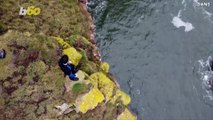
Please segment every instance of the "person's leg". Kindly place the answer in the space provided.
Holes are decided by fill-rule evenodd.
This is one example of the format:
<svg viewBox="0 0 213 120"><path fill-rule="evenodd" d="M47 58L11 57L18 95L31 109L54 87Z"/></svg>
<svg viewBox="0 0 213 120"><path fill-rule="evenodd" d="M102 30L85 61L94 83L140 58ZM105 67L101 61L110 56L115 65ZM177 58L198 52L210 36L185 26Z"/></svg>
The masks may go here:
<svg viewBox="0 0 213 120"><path fill-rule="evenodd" d="M74 81L78 81L80 79L76 77L72 80Z"/></svg>
<svg viewBox="0 0 213 120"><path fill-rule="evenodd" d="M79 71L78 70L73 64L70 64L71 68L71 72L74 74L75 74Z"/></svg>
<svg viewBox="0 0 213 120"><path fill-rule="evenodd" d="M70 80L76 81L79 80L76 76L75 74L70 74L69 76Z"/></svg>

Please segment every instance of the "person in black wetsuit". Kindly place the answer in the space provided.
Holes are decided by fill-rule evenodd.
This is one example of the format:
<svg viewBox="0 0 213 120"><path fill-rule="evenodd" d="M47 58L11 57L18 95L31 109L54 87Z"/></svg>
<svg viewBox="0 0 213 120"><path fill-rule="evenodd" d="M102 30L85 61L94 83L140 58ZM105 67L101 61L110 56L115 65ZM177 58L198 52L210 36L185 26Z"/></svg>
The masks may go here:
<svg viewBox="0 0 213 120"><path fill-rule="evenodd" d="M77 81L78 79L76 76L76 74L78 70L69 60L68 62L69 59L67 55L63 55L60 59L58 63L61 69L64 73L65 76L68 75L70 79L70 80Z"/></svg>
<svg viewBox="0 0 213 120"><path fill-rule="evenodd" d="M0 59L2 59L6 57L6 52L3 48L1 51L0 49Z"/></svg>

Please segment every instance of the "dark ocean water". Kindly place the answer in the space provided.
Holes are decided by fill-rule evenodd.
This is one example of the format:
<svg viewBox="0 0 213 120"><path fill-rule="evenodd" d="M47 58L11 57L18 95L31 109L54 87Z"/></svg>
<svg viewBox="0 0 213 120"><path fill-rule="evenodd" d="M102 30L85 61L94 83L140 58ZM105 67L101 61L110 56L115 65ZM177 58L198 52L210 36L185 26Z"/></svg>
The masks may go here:
<svg viewBox="0 0 213 120"><path fill-rule="evenodd" d="M130 107L132 111L137 114L139 120L213 120L213 100L212 93L207 90L203 85L205 69L204 65L209 56L213 56L213 0L126 0L91 0L89 6L91 12L93 16L96 27L96 37L103 59L111 64L111 71L117 79L120 84L121 88L131 96L132 100ZM203 3L208 1L208 5L202 6L198 3Z"/></svg>

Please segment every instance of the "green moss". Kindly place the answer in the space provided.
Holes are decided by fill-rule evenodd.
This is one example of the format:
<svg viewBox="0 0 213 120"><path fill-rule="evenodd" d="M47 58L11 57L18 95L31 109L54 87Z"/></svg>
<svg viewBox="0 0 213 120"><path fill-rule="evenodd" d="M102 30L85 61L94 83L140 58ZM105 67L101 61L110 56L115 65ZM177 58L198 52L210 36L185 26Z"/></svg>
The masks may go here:
<svg viewBox="0 0 213 120"><path fill-rule="evenodd" d="M31 43L29 45L29 50L32 51L39 51L41 55L40 58L40 59L44 61L44 63L50 66L51 65L55 65L57 64L57 60L59 56L58 57L57 45L56 41L52 39L51 38L44 35L38 35L37 34L36 39L33 40L35 41L31 41Z"/></svg>
<svg viewBox="0 0 213 120"><path fill-rule="evenodd" d="M0 24L0 35L6 32L7 30L6 26L1 23Z"/></svg>
<svg viewBox="0 0 213 120"><path fill-rule="evenodd" d="M4 98L0 97L0 106L2 106L6 103L5 102Z"/></svg>
<svg viewBox="0 0 213 120"><path fill-rule="evenodd" d="M28 31L35 33L39 33L42 32L46 34L46 35L53 36L58 35L63 37L67 37L74 33L77 33L82 34L81 31L88 32L83 30L88 28L88 26L81 25L88 22L87 19L82 19L84 15L80 10L80 6L79 5L78 0L68 0L46 1L32 1L34 0L18 2L20 1L7 0L2 2L1 3L0 11L4 11L2 12L5 13L0 15L1 19L1 22L7 25L12 26L13 29L25 32ZM32 16L28 16L18 17L16 16L18 15L13 13L17 13L20 8L20 6L22 6L26 8L31 5L33 5L42 9L40 15L31 17ZM81 27L76 26L74 27L78 29L73 29L73 31L71 31L72 29L72 25L80 25L80 26ZM15 9L11 9L12 6ZM71 16L77 16L75 17L69 17Z"/></svg>
<svg viewBox="0 0 213 120"><path fill-rule="evenodd" d="M73 46L77 39L77 36L73 35L71 36L67 39L65 41L72 46Z"/></svg>
<svg viewBox="0 0 213 120"><path fill-rule="evenodd" d="M25 72L25 67L23 66L19 66L18 68L18 72L23 73Z"/></svg>
<svg viewBox="0 0 213 120"><path fill-rule="evenodd" d="M47 68L46 64L42 61L37 61L32 63L31 63L27 69L26 72L29 77L29 79L33 79L37 81L38 80L42 78Z"/></svg>
<svg viewBox="0 0 213 120"><path fill-rule="evenodd" d="M43 76L42 81L44 85L46 85L47 88L52 89L59 89L59 90L63 89L63 86L65 79L63 76L64 76L62 72L58 66L57 66L55 67L54 67Z"/></svg>
<svg viewBox="0 0 213 120"><path fill-rule="evenodd" d="M39 41L44 43L44 42L48 40L48 37L45 35L36 35L36 37Z"/></svg>
<svg viewBox="0 0 213 120"><path fill-rule="evenodd" d="M85 62L83 62L81 66L81 69L85 72L90 75L93 73L98 72L98 68L96 64L96 63L89 61Z"/></svg>
<svg viewBox="0 0 213 120"><path fill-rule="evenodd" d="M80 54L82 55L81 62L85 62L88 61L88 58L85 50L81 49L80 50Z"/></svg>
<svg viewBox="0 0 213 120"><path fill-rule="evenodd" d="M73 92L77 94L83 91L84 91L85 87L85 84L81 83L77 83L73 85L72 90Z"/></svg>

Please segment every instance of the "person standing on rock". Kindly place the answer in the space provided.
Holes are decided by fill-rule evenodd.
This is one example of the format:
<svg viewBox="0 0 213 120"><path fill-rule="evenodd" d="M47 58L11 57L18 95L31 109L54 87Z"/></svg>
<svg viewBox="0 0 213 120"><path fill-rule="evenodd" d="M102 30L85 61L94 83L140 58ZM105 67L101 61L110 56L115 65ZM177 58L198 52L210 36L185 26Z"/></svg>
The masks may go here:
<svg viewBox="0 0 213 120"><path fill-rule="evenodd" d="M73 65L71 61L68 61L69 59L67 55L63 55L60 59L58 63L61 69L64 73L65 76L68 75L70 79L71 80L76 81L80 79L76 77L76 73L78 72L78 69Z"/></svg>

